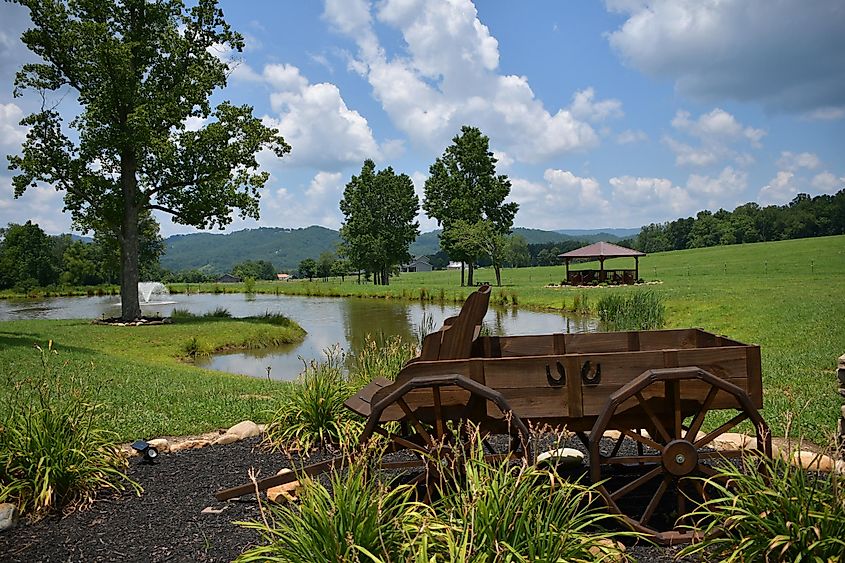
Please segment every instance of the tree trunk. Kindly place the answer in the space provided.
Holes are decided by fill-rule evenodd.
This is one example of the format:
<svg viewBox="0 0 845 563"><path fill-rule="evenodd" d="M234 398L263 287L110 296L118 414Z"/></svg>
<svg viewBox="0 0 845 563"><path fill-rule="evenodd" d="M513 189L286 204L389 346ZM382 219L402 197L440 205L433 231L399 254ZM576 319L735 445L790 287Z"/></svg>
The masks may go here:
<svg viewBox="0 0 845 563"><path fill-rule="evenodd" d="M389 285L389 271L387 267L385 267L382 272L382 282L385 286Z"/></svg>
<svg viewBox="0 0 845 563"><path fill-rule="evenodd" d="M465 284L465 264L462 260L461 265L461 286L462 288Z"/></svg>
<svg viewBox="0 0 845 563"><path fill-rule="evenodd" d="M500 271L501 269L499 264L494 263L494 267L497 287L501 287L501 273Z"/></svg>
<svg viewBox="0 0 845 563"><path fill-rule="evenodd" d="M473 262L469 262L468 264L467 285L469 286L473 286L474 284L474 266Z"/></svg>
<svg viewBox="0 0 845 563"><path fill-rule="evenodd" d="M137 166L134 155L124 153L121 158L121 183L124 203L122 223L120 227L119 241L121 248L121 317L123 321L131 321L141 317L138 286L139 270L138 221L139 214L138 203L136 202L137 188L136 170Z"/></svg>

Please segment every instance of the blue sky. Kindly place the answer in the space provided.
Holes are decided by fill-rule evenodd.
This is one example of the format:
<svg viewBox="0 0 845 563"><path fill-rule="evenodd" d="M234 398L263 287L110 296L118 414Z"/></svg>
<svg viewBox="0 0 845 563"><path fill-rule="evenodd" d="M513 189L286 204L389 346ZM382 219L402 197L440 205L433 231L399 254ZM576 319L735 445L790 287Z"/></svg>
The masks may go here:
<svg viewBox="0 0 845 563"><path fill-rule="evenodd" d="M539 0L528 2L449 0L337 0L315 1L223 0L219 3L232 26L246 36L247 49L237 56L219 49L217 54L233 65L229 85L214 98L249 104L293 146L291 154L280 160L265 154L259 160L272 176L263 194L260 221L235 220L228 230L259 226L301 227L317 224L337 229L343 219L337 207L345 185L367 157L411 176L421 196L429 166L464 124L476 125L489 136L502 172L513 181L511 199L521 204L515 225L542 229L634 227L743 203L784 204L798 193L833 193L845 185L845 4L840 0ZM39 103L34 95L12 98L13 72L30 56L17 38L28 23L27 10L3 2L0 11L0 153L16 152L25 133L16 123ZM8 170L0 170L0 225L33 219L49 232L70 231L70 218L61 212L61 194L44 185L13 201ZM161 216L163 235L193 231ZM60 107L69 118L75 109L71 99ZM437 226L421 214L423 231Z"/></svg>

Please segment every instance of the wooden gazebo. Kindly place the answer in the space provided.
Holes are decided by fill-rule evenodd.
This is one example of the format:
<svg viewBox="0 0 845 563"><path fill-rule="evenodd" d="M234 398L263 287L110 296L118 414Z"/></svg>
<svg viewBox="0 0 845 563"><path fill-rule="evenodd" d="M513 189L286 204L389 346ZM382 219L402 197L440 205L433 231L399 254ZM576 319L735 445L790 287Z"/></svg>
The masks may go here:
<svg viewBox="0 0 845 563"><path fill-rule="evenodd" d="M612 284L633 284L639 279L638 268L638 258L647 254L635 250L623 247L606 242L598 242L557 256L564 259L566 268L566 282L573 285L581 285L606 282ZM604 263L605 259L618 257L635 257L635 269L620 269L604 270ZM578 270L570 271L570 262L574 259L598 259L600 264L600 270Z"/></svg>

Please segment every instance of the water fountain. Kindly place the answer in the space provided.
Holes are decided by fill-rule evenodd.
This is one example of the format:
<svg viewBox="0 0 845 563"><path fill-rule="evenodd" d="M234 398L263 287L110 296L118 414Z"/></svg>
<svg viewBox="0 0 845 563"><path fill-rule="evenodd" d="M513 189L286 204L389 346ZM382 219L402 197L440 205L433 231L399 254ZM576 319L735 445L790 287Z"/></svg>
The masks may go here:
<svg viewBox="0 0 845 563"><path fill-rule="evenodd" d="M162 296L169 296L169 290L162 282L139 282L138 285L139 297L142 305L159 304L168 304L173 302L171 301L162 301ZM156 301L152 301L153 296L158 296Z"/></svg>

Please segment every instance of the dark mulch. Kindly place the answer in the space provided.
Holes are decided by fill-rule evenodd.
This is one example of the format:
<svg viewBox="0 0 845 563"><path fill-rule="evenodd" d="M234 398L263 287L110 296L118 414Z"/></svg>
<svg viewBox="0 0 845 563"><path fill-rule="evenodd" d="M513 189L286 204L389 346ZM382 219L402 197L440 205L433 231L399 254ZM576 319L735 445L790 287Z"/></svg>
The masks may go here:
<svg viewBox="0 0 845 563"><path fill-rule="evenodd" d="M254 499L219 504L213 496L214 490L246 483L249 467L257 468L260 476L269 476L291 463L284 456L267 452L258 447L257 438L223 446L211 446L201 449L161 455L156 465L146 465L132 458L129 475L145 489L140 497L129 491L100 498L91 508L62 518L53 517L0 534L0 562L178 561L205 562L230 561L259 540L257 532L234 525L235 521L260 519L258 506ZM629 547L629 553L642 562L673 562L678 549L636 545ZM201 511L207 507L224 510L219 514L205 514Z"/></svg>

